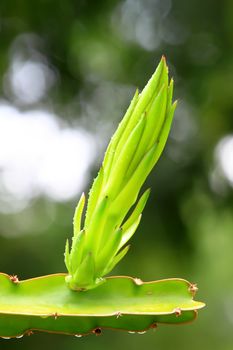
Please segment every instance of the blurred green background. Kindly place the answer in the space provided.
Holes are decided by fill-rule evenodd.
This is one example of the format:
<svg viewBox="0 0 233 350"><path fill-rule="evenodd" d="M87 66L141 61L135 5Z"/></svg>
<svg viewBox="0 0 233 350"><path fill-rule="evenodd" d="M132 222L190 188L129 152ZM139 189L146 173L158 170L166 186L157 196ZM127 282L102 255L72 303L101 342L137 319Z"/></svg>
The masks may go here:
<svg viewBox="0 0 233 350"><path fill-rule="evenodd" d="M73 212L81 191L87 191L103 157L105 147L131 99L136 87L142 88L153 72L162 54L166 55L171 75L175 80L175 96L179 101L171 134L165 151L155 170L150 176L145 187L152 187L152 192L139 229L131 242L131 250L113 273L141 277L144 281L169 277L182 277L199 284L199 291L196 299L204 301L208 304L193 324L181 326L160 326L156 332L150 331L143 336L105 330L101 337L90 336L79 339L61 335L37 334L17 340L0 340L0 349L38 349L45 348L68 349L117 349L121 348L136 349L212 349L231 350L233 346L233 158L233 2L229 0L121 0L98 1L72 0L24 0L12 1L2 0L0 4L0 240L0 271L17 275L22 279L66 270L62 259L66 237L71 237Z"/></svg>

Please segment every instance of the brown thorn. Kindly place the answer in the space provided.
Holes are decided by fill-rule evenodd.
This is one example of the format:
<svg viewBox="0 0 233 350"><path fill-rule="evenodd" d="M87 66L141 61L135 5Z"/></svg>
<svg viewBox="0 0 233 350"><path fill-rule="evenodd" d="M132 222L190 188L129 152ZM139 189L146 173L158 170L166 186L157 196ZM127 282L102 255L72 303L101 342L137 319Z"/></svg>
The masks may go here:
<svg viewBox="0 0 233 350"><path fill-rule="evenodd" d="M194 296L198 290L197 284L193 283L191 284L190 285L189 290Z"/></svg>
<svg viewBox="0 0 233 350"><path fill-rule="evenodd" d="M9 277L10 281L16 284L20 283L19 282L18 276L16 275L10 275Z"/></svg>
<svg viewBox="0 0 233 350"><path fill-rule="evenodd" d="M98 336L102 334L102 332L101 328L98 327L94 329L93 332L96 336Z"/></svg>
<svg viewBox="0 0 233 350"><path fill-rule="evenodd" d="M57 312L53 313L52 316L53 316L56 321L58 317L59 316Z"/></svg>
<svg viewBox="0 0 233 350"><path fill-rule="evenodd" d="M135 278L133 279L135 284L138 285L142 285L143 283L143 281L139 278Z"/></svg>
<svg viewBox="0 0 233 350"><path fill-rule="evenodd" d="M35 333L31 330L28 330L26 333L27 336L30 336L34 334Z"/></svg>
<svg viewBox="0 0 233 350"><path fill-rule="evenodd" d="M180 308L176 308L174 311L174 312L177 318L178 317L182 314L180 313L182 313Z"/></svg>
<svg viewBox="0 0 233 350"><path fill-rule="evenodd" d="M155 329L158 327L157 322L156 324L155 322L151 324L150 327L150 328Z"/></svg>

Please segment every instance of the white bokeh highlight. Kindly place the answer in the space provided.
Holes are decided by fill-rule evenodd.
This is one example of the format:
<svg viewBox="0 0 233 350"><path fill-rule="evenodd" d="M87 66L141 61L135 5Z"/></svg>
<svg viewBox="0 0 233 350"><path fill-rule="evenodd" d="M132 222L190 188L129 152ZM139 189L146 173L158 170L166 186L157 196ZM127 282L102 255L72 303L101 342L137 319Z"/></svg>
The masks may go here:
<svg viewBox="0 0 233 350"><path fill-rule="evenodd" d="M225 177L233 187L233 135L229 135L220 140L220 141L216 147L215 152L215 153L217 164L221 169Z"/></svg>
<svg viewBox="0 0 233 350"><path fill-rule="evenodd" d="M221 196L225 196L229 190L229 185L233 188L233 135L227 135L221 139L217 144L214 151L214 158L213 165L211 169L209 174L209 178L210 186L214 192Z"/></svg>
<svg viewBox="0 0 233 350"><path fill-rule="evenodd" d="M24 105L29 105L37 103L46 96L48 91L55 82L55 75L52 69L51 69L45 64L42 61L29 59L25 60L16 54L13 57L10 68L6 75L6 86L9 86L10 92L14 96L14 100L18 103Z"/></svg>
<svg viewBox="0 0 233 350"><path fill-rule="evenodd" d="M37 196L44 195L56 201L66 201L76 196L83 188L89 179L88 170L94 160L96 155L95 138L88 132L80 128L72 128L66 125L63 125L57 116L47 111L41 110L34 110L22 112L4 102L0 102L0 191L2 204L0 204L0 212L19 210Z"/></svg>

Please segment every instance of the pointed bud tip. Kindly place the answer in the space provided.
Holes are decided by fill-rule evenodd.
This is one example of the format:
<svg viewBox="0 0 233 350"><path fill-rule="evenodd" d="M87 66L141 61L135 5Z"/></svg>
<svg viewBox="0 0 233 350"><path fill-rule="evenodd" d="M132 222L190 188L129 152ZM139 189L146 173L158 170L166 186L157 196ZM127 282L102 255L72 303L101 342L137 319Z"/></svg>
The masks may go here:
<svg viewBox="0 0 233 350"><path fill-rule="evenodd" d="M161 59L160 63L161 62L164 67L165 70L168 75L169 71L166 58L163 54L162 56Z"/></svg>
<svg viewBox="0 0 233 350"><path fill-rule="evenodd" d="M161 61L168 70L167 60L165 56L163 55L162 54Z"/></svg>
<svg viewBox="0 0 233 350"><path fill-rule="evenodd" d="M162 55L161 59L166 65L166 59L165 55Z"/></svg>

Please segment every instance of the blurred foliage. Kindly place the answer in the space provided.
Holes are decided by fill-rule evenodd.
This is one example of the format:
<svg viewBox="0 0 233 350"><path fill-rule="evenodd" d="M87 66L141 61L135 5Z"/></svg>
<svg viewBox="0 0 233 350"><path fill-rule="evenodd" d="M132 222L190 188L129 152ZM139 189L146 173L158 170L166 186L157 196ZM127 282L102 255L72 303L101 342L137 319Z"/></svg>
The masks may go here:
<svg viewBox="0 0 233 350"><path fill-rule="evenodd" d="M61 336L38 334L18 340L0 340L2 349L38 349L51 346L61 349L89 349L92 345L95 349L124 347L135 349L143 347L166 349L232 349L233 301L232 267L233 263L233 193L229 182L222 176L215 178L216 146L223 136L233 134L233 40L233 2L229 0L220 1L214 0L157 0L61 1L44 0L32 1L27 0L9 1L3 0L0 4L0 70L2 98L25 111L30 106L20 104L8 88L6 76L15 53L27 59L35 59L44 62L54 73L56 80L41 100L35 102L30 108L40 106L53 109L61 117L71 123L77 122L94 132L103 143L100 148L102 152L131 98L136 86L142 87L151 75L162 54L166 54L171 73L175 80L175 94L179 101L170 139L163 156L147 183L153 189L139 229L133 240L130 252L114 273L133 275L148 280L170 277L182 277L199 284L198 299L205 301L208 306L194 324L180 327L160 326L156 333L148 332L145 336L105 331L103 336L78 339ZM29 206L17 214L0 214L0 270L24 278L61 271L64 271L63 256L65 238L70 234L75 201L57 203L45 198L37 198ZM95 176L99 163L95 165L90 173ZM97 163L104 155L99 153Z"/></svg>

